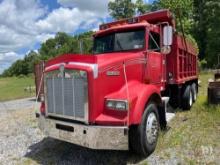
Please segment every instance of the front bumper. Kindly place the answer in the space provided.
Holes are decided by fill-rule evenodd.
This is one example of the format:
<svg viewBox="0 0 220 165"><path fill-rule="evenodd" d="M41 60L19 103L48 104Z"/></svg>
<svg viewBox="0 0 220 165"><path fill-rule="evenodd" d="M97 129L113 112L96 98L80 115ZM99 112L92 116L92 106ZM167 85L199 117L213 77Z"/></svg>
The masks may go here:
<svg viewBox="0 0 220 165"><path fill-rule="evenodd" d="M75 123L62 121L51 119L45 118L44 116L38 115L38 120L39 128L43 131L45 135L53 138L65 141L85 147L93 149L97 149L118 150L128 150L128 131L127 127L121 127L123 126L118 127L114 126L98 126L86 125Z"/></svg>

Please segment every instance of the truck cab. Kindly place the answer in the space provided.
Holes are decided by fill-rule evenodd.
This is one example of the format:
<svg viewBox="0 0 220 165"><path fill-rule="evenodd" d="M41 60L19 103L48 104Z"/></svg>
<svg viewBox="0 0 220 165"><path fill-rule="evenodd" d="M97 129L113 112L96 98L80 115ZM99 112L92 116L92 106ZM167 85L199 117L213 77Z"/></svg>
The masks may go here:
<svg viewBox="0 0 220 165"><path fill-rule="evenodd" d="M94 41L93 54L89 55L67 54L62 55L47 61L43 76L44 86L44 93L40 110L37 114L40 129L47 135L51 137L93 149L101 149L124 150L132 149L137 152L145 156L153 152L156 146L160 127L162 128L166 127L166 104L170 96L165 95L168 87L169 77L167 63L167 55L171 53L174 35L175 25L171 14L167 9L162 11L150 13L142 16L101 25L99 31L94 34Z"/></svg>

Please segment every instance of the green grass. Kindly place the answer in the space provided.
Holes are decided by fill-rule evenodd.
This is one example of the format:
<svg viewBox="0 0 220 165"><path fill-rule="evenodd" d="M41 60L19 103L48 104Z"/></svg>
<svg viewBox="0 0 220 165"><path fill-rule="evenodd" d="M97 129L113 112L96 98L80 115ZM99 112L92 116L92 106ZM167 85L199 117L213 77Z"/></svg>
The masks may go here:
<svg viewBox="0 0 220 165"><path fill-rule="evenodd" d="M34 86L34 81L33 77L19 77L21 78L15 77L8 77L6 78L0 78L0 101L4 101L9 100L22 98L34 96L35 94L35 92L32 88L32 92L28 91L25 91L24 89L29 86Z"/></svg>
<svg viewBox="0 0 220 165"><path fill-rule="evenodd" d="M180 162L180 164L218 164L220 156L220 106L208 105L207 100L207 95L208 79L213 78L213 74L204 74L206 73L200 75L201 85L199 88L199 95L197 100L194 104L190 111L185 111L177 110L175 118L169 124L170 128L167 132L162 132L159 138L159 142L157 146L155 154L159 156L162 160L170 160L176 157Z"/></svg>

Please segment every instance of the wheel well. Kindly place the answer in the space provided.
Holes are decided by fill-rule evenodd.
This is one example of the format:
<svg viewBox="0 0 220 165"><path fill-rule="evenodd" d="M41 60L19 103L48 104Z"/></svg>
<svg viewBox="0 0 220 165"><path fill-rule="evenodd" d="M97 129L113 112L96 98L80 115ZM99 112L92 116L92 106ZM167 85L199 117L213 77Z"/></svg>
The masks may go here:
<svg viewBox="0 0 220 165"><path fill-rule="evenodd" d="M149 102L153 102L156 103L157 106L161 106L162 104L161 97L157 94L155 93L151 95L147 102L145 106L146 107Z"/></svg>
<svg viewBox="0 0 220 165"><path fill-rule="evenodd" d="M154 102L156 104L158 112L159 117L159 121L161 129L164 129L165 128L167 123L166 122L166 115L165 108L162 103L162 101L160 95L159 95L155 93L151 95L146 104L145 107L146 109L147 104L150 102Z"/></svg>
<svg viewBox="0 0 220 165"><path fill-rule="evenodd" d="M198 87L198 79L193 80L189 81L184 84L183 83L183 87L185 87L189 85L192 85L194 82Z"/></svg>
<svg viewBox="0 0 220 165"><path fill-rule="evenodd" d="M137 127L140 123L138 122L141 122L141 117L142 119L143 114L146 109L147 105L151 102L154 102L156 104L158 111L159 121L161 128L165 127L166 125L166 117L165 108L163 108L162 100L160 95L158 93L154 93L150 95L145 102L145 103L142 108L143 108L143 111L142 112L138 111L139 113L138 112L136 116L135 114L136 117L139 116L138 119L140 119L140 121L136 122L138 123L133 123L133 124L129 126L131 127Z"/></svg>

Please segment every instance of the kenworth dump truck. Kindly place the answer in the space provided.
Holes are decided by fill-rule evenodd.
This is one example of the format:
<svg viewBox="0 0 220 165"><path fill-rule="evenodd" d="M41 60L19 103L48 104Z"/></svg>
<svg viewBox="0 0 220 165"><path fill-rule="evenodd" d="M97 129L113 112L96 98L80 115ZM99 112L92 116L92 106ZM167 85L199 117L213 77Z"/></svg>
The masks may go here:
<svg viewBox="0 0 220 165"><path fill-rule="evenodd" d="M167 10L162 10L127 19L100 25L99 30L93 35L94 41L93 54L89 55L69 54L65 54L52 59L46 62L43 79L44 83L44 94L40 96L42 101L39 113L36 113L39 123L39 127L47 136L82 146L94 149L121 150L126 150L131 149L140 154L147 156L154 151L157 142L159 130L166 127L166 108L168 100L171 105L185 109L190 109L197 96L198 80L197 57L196 50L191 43L182 36L176 32L174 19L171 13Z"/></svg>

